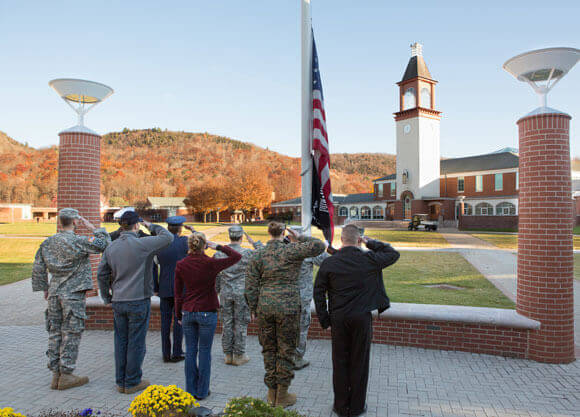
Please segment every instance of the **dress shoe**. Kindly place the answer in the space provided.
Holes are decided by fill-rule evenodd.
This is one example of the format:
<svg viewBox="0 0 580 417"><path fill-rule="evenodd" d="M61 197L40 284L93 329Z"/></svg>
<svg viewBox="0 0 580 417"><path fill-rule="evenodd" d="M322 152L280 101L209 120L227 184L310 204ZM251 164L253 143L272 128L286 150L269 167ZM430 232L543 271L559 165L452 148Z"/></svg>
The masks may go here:
<svg viewBox="0 0 580 417"><path fill-rule="evenodd" d="M362 411L358 412L352 412L351 410L350 416L352 417L356 417L364 415L367 411L367 409L366 404Z"/></svg>
<svg viewBox="0 0 580 417"><path fill-rule="evenodd" d="M173 356L170 361L175 363L178 362L185 360L185 356L181 355L177 355L179 356Z"/></svg>
<svg viewBox="0 0 580 417"><path fill-rule="evenodd" d="M164 356L163 358L163 362L167 363L172 362L172 358L167 356Z"/></svg>
<svg viewBox="0 0 580 417"><path fill-rule="evenodd" d="M207 398L211 395L211 391L209 390L208 389L208 394L207 396L202 398L198 396L195 396L194 394L194 398L199 401L205 400Z"/></svg>
<svg viewBox="0 0 580 417"><path fill-rule="evenodd" d="M340 417L349 417L348 414L349 413L343 413L339 412L333 405L333 413Z"/></svg>

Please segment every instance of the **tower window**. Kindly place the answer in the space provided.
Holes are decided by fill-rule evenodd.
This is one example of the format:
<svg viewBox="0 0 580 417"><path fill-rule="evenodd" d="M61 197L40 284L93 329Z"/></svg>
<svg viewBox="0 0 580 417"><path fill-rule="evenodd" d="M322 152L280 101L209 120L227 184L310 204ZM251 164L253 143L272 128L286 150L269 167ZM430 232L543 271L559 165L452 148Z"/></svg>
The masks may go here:
<svg viewBox="0 0 580 417"><path fill-rule="evenodd" d="M503 190L503 174L495 174L495 189L496 191L500 191Z"/></svg>
<svg viewBox="0 0 580 417"><path fill-rule="evenodd" d="M414 88L410 87L405 91L403 101L403 110L406 110L411 109L416 107L416 93Z"/></svg>
<svg viewBox="0 0 580 417"><path fill-rule="evenodd" d="M458 180L458 192L464 192L464 177L459 177Z"/></svg>
<svg viewBox="0 0 580 417"><path fill-rule="evenodd" d="M476 180L475 191L478 192L482 192L483 190L483 177L482 175L478 175L476 176Z"/></svg>
<svg viewBox="0 0 580 417"><path fill-rule="evenodd" d="M431 93L429 89L425 87L421 89L421 94L420 101L421 99L420 105L421 107L431 109Z"/></svg>

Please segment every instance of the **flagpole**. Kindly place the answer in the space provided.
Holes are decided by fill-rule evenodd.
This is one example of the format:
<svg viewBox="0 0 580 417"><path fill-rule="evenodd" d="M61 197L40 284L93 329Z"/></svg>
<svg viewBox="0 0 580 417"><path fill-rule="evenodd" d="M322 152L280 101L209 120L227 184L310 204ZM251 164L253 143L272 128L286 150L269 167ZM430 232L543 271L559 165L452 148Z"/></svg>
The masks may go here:
<svg viewBox="0 0 580 417"><path fill-rule="evenodd" d="M301 109L301 177L302 199L301 217L303 234L311 235L312 205L312 179L311 136L312 96L311 98L312 82L312 35L310 5L310 0L301 0Z"/></svg>

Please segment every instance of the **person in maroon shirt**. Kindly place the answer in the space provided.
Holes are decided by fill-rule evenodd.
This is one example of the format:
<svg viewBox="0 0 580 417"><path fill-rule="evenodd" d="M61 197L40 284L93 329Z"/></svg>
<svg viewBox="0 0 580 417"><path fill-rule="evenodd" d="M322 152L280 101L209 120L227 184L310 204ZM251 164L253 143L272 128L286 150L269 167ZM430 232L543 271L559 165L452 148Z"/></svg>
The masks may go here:
<svg viewBox="0 0 580 417"><path fill-rule="evenodd" d="M198 400L203 400L210 394L209 390L211 367L211 350L217 322L217 312L219 304L216 288L216 277L219 272L238 262L241 258L241 254L226 246L222 246L207 240L204 234L199 232L195 232L188 237L188 256L177 263L175 271L175 311L177 319L182 326L186 344L185 370L186 390ZM218 259L210 257L205 254L206 247L225 253L229 257Z"/></svg>

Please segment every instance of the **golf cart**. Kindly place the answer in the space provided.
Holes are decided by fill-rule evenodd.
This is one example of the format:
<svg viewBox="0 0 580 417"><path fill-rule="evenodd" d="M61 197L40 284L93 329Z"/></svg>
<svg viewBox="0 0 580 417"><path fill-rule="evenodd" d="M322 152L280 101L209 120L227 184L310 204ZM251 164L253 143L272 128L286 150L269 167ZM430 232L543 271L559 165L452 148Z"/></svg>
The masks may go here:
<svg viewBox="0 0 580 417"><path fill-rule="evenodd" d="M436 231L438 226L438 221L434 220L430 220L428 214L415 214L412 218L408 225L408 230L417 230Z"/></svg>

